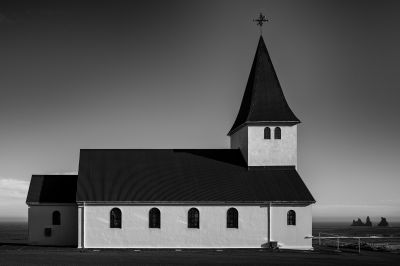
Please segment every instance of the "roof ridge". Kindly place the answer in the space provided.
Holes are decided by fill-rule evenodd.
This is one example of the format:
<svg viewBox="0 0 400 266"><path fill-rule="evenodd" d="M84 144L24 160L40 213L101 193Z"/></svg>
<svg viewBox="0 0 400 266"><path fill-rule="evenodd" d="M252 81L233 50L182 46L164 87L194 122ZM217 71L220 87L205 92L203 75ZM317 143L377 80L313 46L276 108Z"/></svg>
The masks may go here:
<svg viewBox="0 0 400 266"><path fill-rule="evenodd" d="M254 108L254 104L253 100L255 92L254 87L254 82L253 82L251 90L251 100L250 98L251 103L249 109L249 111L246 118L246 122L248 121L253 112ZM261 42L264 42L262 35L260 35L260 36L257 48L256 53L254 57L254 63L252 64L256 65L258 63L258 59L257 55L259 52L259 47L261 44Z"/></svg>
<svg viewBox="0 0 400 266"><path fill-rule="evenodd" d="M107 151L132 151L137 150L150 151L148 150L163 151L182 150L238 150L240 149L222 148L95 148L91 149L83 148L85 149L80 149L81 151L88 150Z"/></svg>

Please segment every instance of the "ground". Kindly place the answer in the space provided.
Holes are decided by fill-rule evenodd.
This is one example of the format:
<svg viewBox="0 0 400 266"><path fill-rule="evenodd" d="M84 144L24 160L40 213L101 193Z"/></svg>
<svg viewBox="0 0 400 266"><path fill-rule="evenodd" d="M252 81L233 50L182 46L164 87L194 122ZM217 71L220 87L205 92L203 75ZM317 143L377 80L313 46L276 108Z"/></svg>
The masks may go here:
<svg viewBox="0 0 400 266"><path fill-rule="evenodd" d="M180 251L172 250L98 250L94 249L82 250L71 248L37 247L22 245L8 245L4 244L0 246L0 265L133 265L138 264L142 265L155 264L161 265L170 264L232 264L241 265L245 264L292 265L374 265L399 265L400 255L399 253L369 251L363 251L359 254L352 250L337 252L332 249L325 248L313 251L288 251L266 250L259 249L251 250L184 250Z"/></svg>
<svg viewBox="0 0 400 266"><path fill-rule="evenodd" d="M373 239L366 240L369 244L376 241L398 247L394 249L389 249L393 252L373 251L362 249L361 254L357 254L357 248L349 249L343 244L356 243L356 240L340 240L340 246L341 252L336 252L336 240L329 241L325 240L321 241L322 246L318 246L318 240L313 241L315 251L277 251L257 249L253 250L184 250L180 251L170 250L146 250L136 251L131 249L123 250L81 250L74 248L38 247L27 245L27 223L10 223L0 222L0 266L7 265L110 265L189 264L223 264L228 265L232 264L241 265L245 264L274 265L338 265L342 266L349 265L400 265L400 251L399 247L400 229L399 225L386 228L370 227L355 228L345 224L341 225L335 224L313 225L313 235L330 235L361 236L373 235L389 237L396 237L396 239Z"/></svg>

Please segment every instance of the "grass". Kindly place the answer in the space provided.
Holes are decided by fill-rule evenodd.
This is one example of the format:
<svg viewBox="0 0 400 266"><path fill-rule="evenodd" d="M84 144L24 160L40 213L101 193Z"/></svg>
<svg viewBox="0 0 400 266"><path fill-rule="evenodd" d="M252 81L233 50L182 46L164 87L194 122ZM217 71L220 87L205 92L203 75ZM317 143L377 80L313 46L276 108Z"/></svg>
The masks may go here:
<svg viewBox="0 0 400 266"><path fill-rule="evenodd" d="M74 248L48 247L32 246L26 245L27 239L27 223L0 223L0 265L130 265L201 264L210 264L243 265L247 264L270 265L356 265L399 265L400 254L395 252L383 252L363 250L360 255L353 249L342 248L340 252L335 251L335 247L321 247L315 246L316 251L276 251L259 249L247 250L191 250L183 249L179 251L172 250L128 249L89 249L81 250ZM346 226L322 226L314 226L313 234L317 236L319 232L332 234L347 235L365 235L400 236L400 227L380 228L357 228Z"/></svg>
<svg viewBox="0 0 400 266"><path fill-rule="evenodd" d="M332 249L326 248L313 251L277 251L257 249L251 250L183 250L179 252L172 250L143 250L95 249L80 250L73 248L37 247L22 245L2 245L0 248L0 265L119 265L184 264L218 264L241 265L249 264L270 265L372 265L397 265L400 258L400 254L396 253L366 251L359 254L352 252L337 252Z"/></svg>

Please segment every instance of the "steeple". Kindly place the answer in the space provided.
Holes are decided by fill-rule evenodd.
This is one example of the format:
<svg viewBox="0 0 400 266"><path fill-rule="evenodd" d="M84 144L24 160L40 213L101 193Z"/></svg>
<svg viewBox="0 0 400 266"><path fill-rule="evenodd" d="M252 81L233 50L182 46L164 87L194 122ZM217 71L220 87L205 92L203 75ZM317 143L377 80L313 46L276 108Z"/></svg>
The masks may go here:
<svg viewBox="0 0 400 266"><path fill-rule="evenodd" d="M293 113L285 99L284 95L262 36L260 36L257 49L252 66L245 91L237 117L231 129L228 134L230 136L243 126L246 125L255 125L278 124L294 125L300 123L300 121Z"/></svg>

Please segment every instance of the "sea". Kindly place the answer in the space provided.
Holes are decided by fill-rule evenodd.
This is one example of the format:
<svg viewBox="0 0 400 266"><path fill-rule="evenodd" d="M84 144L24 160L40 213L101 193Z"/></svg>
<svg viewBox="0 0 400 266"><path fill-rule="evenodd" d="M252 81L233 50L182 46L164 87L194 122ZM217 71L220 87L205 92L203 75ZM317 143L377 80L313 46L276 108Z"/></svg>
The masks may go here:
<svg viewBox="0 0 400 266"><path fill-rule="evenodd" d="M0 221L0 244L5 243L26 244L28 241L28 224L25 220L25 222L19 221Z"/></svg>

